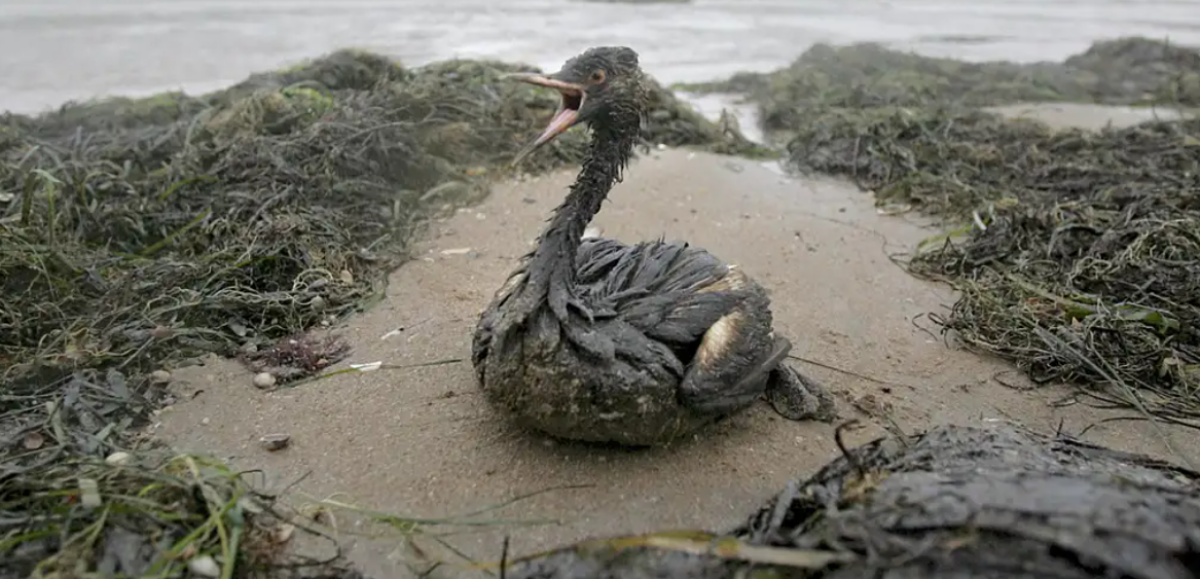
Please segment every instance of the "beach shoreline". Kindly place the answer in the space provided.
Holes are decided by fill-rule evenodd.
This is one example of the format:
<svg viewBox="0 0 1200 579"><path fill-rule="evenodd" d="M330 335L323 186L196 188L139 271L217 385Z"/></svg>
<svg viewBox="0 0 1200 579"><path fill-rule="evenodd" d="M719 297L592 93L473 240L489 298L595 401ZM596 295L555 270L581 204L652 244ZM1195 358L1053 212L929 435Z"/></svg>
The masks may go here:
<svg viewBox="0 0 1200 579"><path fill-rule="evenodd" d="M643 5L601 4L563 0L443 0L267 1L244 5L216 0L169 2L150 0L54 0L0 5L0 68L6 75L0 90L0 109L32 114L66 101L113 95L134 96L183 89L191 94L219 88L252 74L349 46L395 57L409 67L455 58L488 58L553 68L585 45L626 44L641 52L644 67L665 83L714 81L741 71L768 71L784 66L814 43L878 42L897 50L975 62L1006 59L1016 62L1057 61L1087 48L1093 41L1137 34L1182 45L1200 46L1200 14L1184 1L1158 0L1147 2L1095 2L1085 10L1072 3L978 1L969 5L919 0L852 2L781 2L774 0L699 0L686 4Z"/></svg>
<svg viewBox="0 0 1200 579"><path fill-rule="evenodd" d="M131 511L154 526L170 508L216 525L171 497L193 486L177 465L215 458L214 497L244 491L238 472L260 471L251 485L274 493L352 546L352 561L370 576L400 576L421 554L401 544L437 522L389 528L381 541L355 536L373 526L345 504L391 515L443 518L526 497L488 517L555 520L555 525L486 526L448 540L473 560L496 560L508 535L514 556L590 537L679 528L725 531L790 481L806 477L839 454L831 424L786 422L761 405L667 448L632 451L573 444L518 430L482 401L470 367L469 344L478 315L536 236L575 176L588 133L575 129L524 163L524 175L507 163L558 104L558 95L499 79L517 64L449 60L411 69L383 55L349 49L262 72L211 94L90 102L40 117L8 116L0 134L6 161L2 194L10 289L32 280L3 313L12 341L3 353L13 379L11 468L53 452L101 463L86 475L58 465L16 479L40 499L21 512L30 526L54 506L61 481L121 470L131 460L151 479L169 471L160 511ZM1193 225L1195 121L1085 134L1192 115L1200 55L1140 37L1100 43L1061 66L976 65L910 56L871 45L813 47L786 69L755 77L735 94L652 90L637 158L591 227L626 242L663 237L697 243L756 278L771 292L777 331L792 339L795 365L833 391L843 418L859 419L846 444L948 424L986 427L1010 422L1188 466L1200 465L1200 434L1154 422L1131 406L1168 421L1200 416L1190 397L1196 336L1178 328L1196 318L1185 264L1156 262L1157 252L1194 253L1196 244L1154 224ZM103 427L85 413L119 399L123 420ZM78 406L54 427L36 418L61 399ZM43 565L34 549L70 551L52 541L30 540L22 564ZM226 548L210 533L189 551L209 558ZM971 235L902 263L916 248L969 231ZM1116 394L1126 408L1099 410L1089 395ZM425 556L454 561L450 548L423 543ZM1083 347L1067 356L1047 328ZM1095 278L1080 261L1103 265L1115 282ZM293 552L315 556L307 537L296 537ZM41 364L63 372L52 381L34 375ZM158 442L177 466L156 467ZM46 259L63 254L73 266L56 270ZM137 495L137 477L111 494ZM160 295L147 303L134 291L148 286ZM1032 380L1074 379L1073 385L1034 385ZM1159 285L1136 293L1147 270ZM1088 234L1062 239L1066 225ZM75 274L100 262L95 278ZM1137 239L1125 247L1096 239ZM992 351L1010 363L966 351ZM82 404L74 392L91 379Z"/></svg>
<svg viewBox="0 0 1200 579"><path fill-rule="evenodd" d="M582 447L511 429L478 396L468 363L337 376L265 394L251 387L251 374L233 361L212 359L208 364L175 371L178 404L160 414L154 432L176 448L216 454L238 466L266 469L270 487L281 488L308 474L293 490L310 498L340 493L342 499L377 511L434 517L454 515L549 487L583 484L592 488L551 492L516 504L498 517L564 519L562 526L505 528L455 539L455 546L480 559L497 559L503 535L512 535L512 553L523 554L588 537L671 528L723 529L735 524L792 478L803 477L836 455L831 425L781 422L760 406L673 448L631 452ZM947 286L917 280L889 261L888 254L903 252L936 231L917 217L882 215L869 195L838 179L786 177L762 162L669 148L638 159L593 224L603 233L627 241L661 236L689 240L744 268L771 291L778 329L796 344L794 354L850 373L794 362L833 390L844 418L857 417L868 426L847 436L853 446L884 434L893 424L909 433L943 423L983 426L1015 420L1041 432L1077 432L1100 420L1130 413L1089 408L1067 387L1032 387L1012 366L946 346L923 315L946 309L955 299ZM418 364L450 358L466 359L475 317L532 239L574 175L570 168L541 177L498 185L486 200L431 225L413 260L393 273L384 301L339 329L353 345L350 363ZM1200 464L1200 435L1142 422L1115 422L1090 429L1084 440L1166 459ZM1120 124L1143 120L1120 108L1062 109L1061 105L1025 105L1013 111L1052 123ZM351 558L368 574L397 577L407 556L394 541L356 542ZM260 450L258 438L274 431L292 435L292 447L278 454Z"/></svg>

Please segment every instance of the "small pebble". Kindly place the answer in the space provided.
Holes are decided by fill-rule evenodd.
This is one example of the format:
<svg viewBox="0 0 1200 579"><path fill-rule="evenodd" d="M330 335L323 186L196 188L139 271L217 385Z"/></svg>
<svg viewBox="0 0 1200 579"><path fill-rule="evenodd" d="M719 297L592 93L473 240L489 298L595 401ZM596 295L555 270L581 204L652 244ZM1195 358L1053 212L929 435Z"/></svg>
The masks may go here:
<svg viewBox="0 0 1200 579"><path fill-rule="evenodd" d="M23 445L26 450L36 450L40 448L44 445L45 441L44 437L39 433L35 431L32 431L25 434L23 438Z"/></svg>
<svg viewBox="0 0 1200 579"><path fill-rule="evenodd" d="M276 383L276 378L271 374L267 372L260 372L253 377L253 384L260 389L272 388Z"/></svg>
<svg viewBox="0 0 1200 579"><path fill-rule="evenodd" d="M238 500L238 504L245 512L253 514L261 514L265 511L260 504L255 500L247 496L243 496Z"/></svg>
<svg viewBox="0 0 1200 579"><path fill-rule="evenodd" d="M214 558L208 555L203 555L195 558L188 561L188 567L191 572L197 575L205 577L219 577L221 574L221 568Z"/></svg>
<svg viewBox="0 0 1200 579"><path fill-rule="evenodd" d="M310 302L310 306L313 311L321 311L325 309L326 303L324 299L320 296L315 296Z"/></svg>
<svg viewBox="0 0 1200 579"><path fill-rule="evenodd" d="M149 376L151 384L162 385L170 382L172 378L170 372L163 370L157 370L153 372Z"/></svg>
<svg viewBox="0 0 1200 579"><path fill-rule="evenodd" d="M290 444L290 436L285 434L274 434L264 436L259 440L263 448L268 451L277 451L287 448Z"/></svg>
<svg viewBox="0 0 1200 579"><path fill-rule="evenodd" d="M296 528L294 525L285 523L280 525L273 530L271 534L271 540L277 544L283 544L288 542L294 534Z"/></svg>
<svg viewBox="0 0 1200 579"><path fill-rule="evenodd" d="M105 462L110 465L117 466L122 466L128 464L132 459L132 455L126 452L122 452L118 451L113 453L106 457Z"/></svg>
<svg viewBox="0 0 1200 579"><path fill-rule="evenodd" d="M201 424L204 425L208 425L210 422L210 418L206 417L201 420Z"/></svg>

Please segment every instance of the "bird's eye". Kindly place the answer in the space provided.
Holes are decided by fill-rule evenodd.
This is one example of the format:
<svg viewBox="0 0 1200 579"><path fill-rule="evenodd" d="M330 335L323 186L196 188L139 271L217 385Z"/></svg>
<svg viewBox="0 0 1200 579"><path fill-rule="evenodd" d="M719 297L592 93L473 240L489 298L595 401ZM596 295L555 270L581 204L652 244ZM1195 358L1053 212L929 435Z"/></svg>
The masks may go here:
<svg viewBox="0 0 1200 579"><path fill-rule="evenodd" d="M591 83L598 84L604 82L606 76L604 70L598 69L591 74L590 79Z"/></svg>

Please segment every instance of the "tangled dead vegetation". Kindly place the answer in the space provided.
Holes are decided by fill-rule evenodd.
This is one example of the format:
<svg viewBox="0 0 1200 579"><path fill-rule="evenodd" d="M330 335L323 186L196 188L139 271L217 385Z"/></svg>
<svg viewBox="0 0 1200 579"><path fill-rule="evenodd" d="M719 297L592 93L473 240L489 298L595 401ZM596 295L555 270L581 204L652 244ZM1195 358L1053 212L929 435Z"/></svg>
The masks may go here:
<svg viewBox="0 0 1200 579"><path fill-rule="evenodd" d="M171 365L202 354L241 355L249 365L283 373L284 382L316 372L345 355L344 343L306 335L368 304L381 293L387 274L404 260L411 235L430 214L478 199L552 113L558 100L525 84L501 81L501 74L532 67L485 61L447 61L413 69L378 55L346 49L289 69L256 75L223 91L199 96L176 94L69 104L40 116L0 115L0 371L0 559L19 554L26 567L46 576L110 566L104 546L116 541L126 549L118 561L125 569L148 564L172 577L186 573L183 552L212 555L227 570L239 545L228 541L237 524L250 534L249 514L231 514L240 488L225 474L202 484L176 466L133 471L101 460L139 447L134 431L162 401ZM645 134L648 144L706 147L730 153L755 150L743 137L722 131L658 87ZM534 173L579 161L585 138L576 131L522 167ZM155 536L136 540L116 533L155 529ZM79 505L86 493L99 493L101 505ZM80 479L96 487L77 489Z"/></svg>
<svg viewBox="0 0 1200 579"><path fill-rule="evenodd" d="M929 239L906 265L912 273L950 282L962 293L948 315L933 314L931 318L970 347L1011 359L1037 382L1063 381L1103 386L1092 391L1107 400L1174 419L1200 417L1200 248L1200 120L1154 123L1097 133L1076 130L1055 132L1035 122L1009 121L981 113L933 114L920 118L907 135L893 134L874 142L872 132L859 133L872 149L873 165L857 175L884 202L914 205L939 215L958 217L969 223L964 240L941 236Z"/></svg>
<svg viewBox="0 0 1200 579"><path fill-rule="evenodd" d="M0 577L147 577L257 577L321 579L361 579L361 575L339 556L323 561L299 557L287 550L294 535L321 532L292 524L299 518L276 510L273 497L257 493L224 465L202 457L169 454L162 449L139 454L115 453L105 461L81 455L65 456L22 472L5 469L0 506L0 549L6 557Z"/></svg>
<svg viewBox="0 0 1200 579"><path fill-rule="evenodd" d="M849 177L891 211L913 208L951 223L955 234L928 239L906 265L912 273L951 282L962 294L950 313L932 318L967 346L1012 360L1037 382L1065 381L1083 384L1103 399L1174 420L1200 417L1200 284L1200 120L1156 121L1132 127L1099 131L1057 130L1031 119L1006 119L981 107L1027 101L1072 101L1131 104L1148 103L1200 106L1200 51L1145 39L1129 38L1101 42L1059 64L967 63L889 51L876 45L814 46L787 69L768 75L740 75L722 88L746 91L762 110L765 128L787 143L787 166L796 171Z"/></svg>
<svg viewBox="0 0 1200 579"><path fill-rule="evenodd" d="M913 437L881 439L849 451L807 479L793 483L739 527L727 533L673 532L590 541L517 560L506 576L513 579L806 577L813 578L1001 577L1005 578L1122 576L1149 579L1193 578L1200 554L1200 475L1159 461L1094 446L1064 437L1045 437L1013 426L990 430L945 425Z"/></svg>

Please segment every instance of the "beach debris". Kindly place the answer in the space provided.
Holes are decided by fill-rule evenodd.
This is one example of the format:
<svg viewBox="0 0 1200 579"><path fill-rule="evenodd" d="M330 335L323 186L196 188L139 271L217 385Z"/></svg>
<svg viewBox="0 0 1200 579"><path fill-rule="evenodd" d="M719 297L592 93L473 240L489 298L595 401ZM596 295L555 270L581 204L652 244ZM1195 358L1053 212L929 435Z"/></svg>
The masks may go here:
<svg viewBox="0 0 1200 579"><path fill-rule="evenodd" d="M301 532L315 538L314 531L282 522L280 507L273 496L261 494L249 486L242 473L210 457L191 455L160 447L147 452L138 452L136 461L116 458L125 452L115 453L104 461L82 460L70 469L60 465L40 471L38 477L15 477L9 473L0 484L4 496L20 496L38 518L25 520L15 518L12 506L3 524L11 529L48 524L71 534L86 533L96 539L80 552L50 536L12 533L4 559L4 572L13 577L38 576L39 571L55 577L79 577L81 557L95 557L86 575L125 577L147 577L149 569L177 567L169 576L189 575L188 570L177 569L194 558L219 553L214 560L193 562L190 576L249 576L253 570L281 568L284 573L271 577L362 579L344 557L317 560L279 547ZM294 565L307 565L319 574L291 575ZM237 557L225 557L231 547L238 547ZM218 507L222 516L212 516Z"/></svg>
<svg viewBox="0 0 1200 579"><path fill-rule="evenodd" d="M221 567L211 555L200 555L189 560L187 564L189 570L197 575L204 577L221 577Z"/></svg>
<svg viewBox="0 0 1200 579"><path fill-rule="evenodd" d="M253 352L243 352L240 356L241 361L253 371L257 372L255 379L257 384L263 374L270 374L273 380L285 384L316 375L332 365L345 359L350 354L350 346L340 335L330 334L319 337L311 332L281 338L266 348L260 348ZM275 381L270 383L259 388L269 388L275 385ZM261 378L262 382L267 383L267 378Z"/></svg>
<svg viewBox="0 0 1200 579"><path fill-rule="evenodd" d="M290 541L294 535L296 530L296 526L289 523L283 523L273 528L271 538L273 543L277 544L284 544Z"/></svg>
<svg viewBox="0 0 1200 579"><path fill-rule="evenodd" d="M1048 437L1011 424L989 427L941 426L913 436L893 435L848 450L836 434L843 454L810 476L793 481L740 525L724 532L677 530L589 540L525 557L510 557L505 576L514 579L566 579L593 576L598 568L608 576L632 579L827 576L858 578L889 576L982 578L1007 574L1015 553L1020 553L1020 575L1074 578L1133 575L1150 579L1187 579L1194 573L1185 562L1200 535L1200 474L1150 457L1115 451L1062 436Z"/></svg>
<svg viewBox="0 0 1200 579"><path fill-rule="evenodd" d="M103 500L99 490L99 486L98 482L95 478L85 477L78 478L79 501L81 505L87 508L97 508L103 505Z"/></svg>
<svg viewBox="0 0 1200 579"><path fill-rule="evenodd" d="M43 447L45 443L45 437L40 432L34 431L28 431L22 438L22 447L28 450L37 450Z"/></svg>
<svg viewBox="0 0 1200 579"><path fill-rule="evenodd" d="M445 256L463 255L471 253L473 251L472 248L466 247L464 248L455 248L442 250L440 253Z"/></svg>
<svg viewBox="0 0 1200 579"><path fill-rule="evenodd" d="M268 372L259 372L253 376L253 383L257 388L264 389L268 389L274 387L276 384L276 380L275 376Z"/></svg>
<svg viewBox="0 0 1200 579"><path fill-rule="evenodd" d="M290 446L291 436L286 434L271 434L260 437L260 443L263 449L274 452L284 449Z"/></svg>
<svg viewBox="0 0 1200 579"><path fill-rule="evenodd" d="M124 466L130 464L134 457L129 452L119 451L111 454L105 458L105 462L110 465L117 466Z"/></svg>
<svg viewBox="0 0 1200 579"><path fill-rule="evenodd" d="M383 365L383 361L377 361L375 362L355 364L350 364L350 368L359 372L370 372L379 370Z"/></svg>

